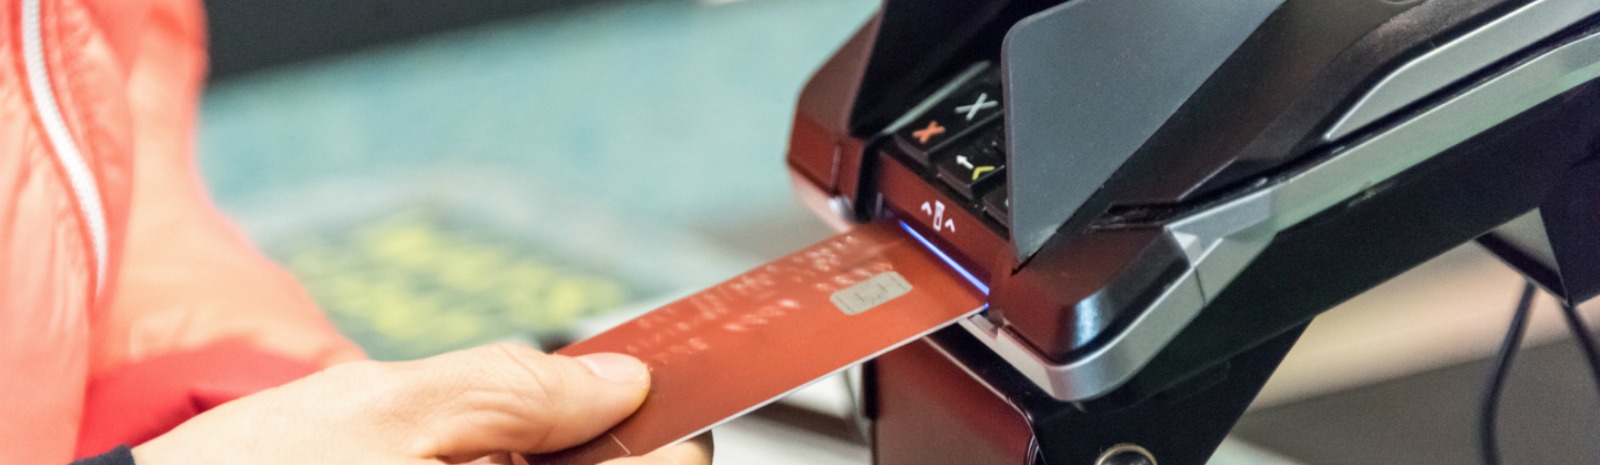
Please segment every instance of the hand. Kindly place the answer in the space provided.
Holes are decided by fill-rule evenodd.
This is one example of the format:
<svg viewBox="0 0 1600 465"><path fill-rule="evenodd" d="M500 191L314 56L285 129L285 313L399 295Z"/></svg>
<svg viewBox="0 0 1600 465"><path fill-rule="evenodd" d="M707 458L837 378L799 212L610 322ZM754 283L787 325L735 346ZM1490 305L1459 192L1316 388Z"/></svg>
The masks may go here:
<svg viewBox="0 0 1600 465"><path fill-rule="evenodd" d="M506 453L533 453L555 451L580 444L600 434L632 413L645 398L649 382L648 369L634 358L615 354L596 354L577 358L544 354L522 345L499 344L440 355L417 361L388 363L364 361L338 365L300 380L230 402L194 418L166 434L133 449L138 465L316 465L353 464L400 465L455 464L486 458L503 460ZM641 456L615 460L606 465L710 465L710 445L692 441Z"/></svg>

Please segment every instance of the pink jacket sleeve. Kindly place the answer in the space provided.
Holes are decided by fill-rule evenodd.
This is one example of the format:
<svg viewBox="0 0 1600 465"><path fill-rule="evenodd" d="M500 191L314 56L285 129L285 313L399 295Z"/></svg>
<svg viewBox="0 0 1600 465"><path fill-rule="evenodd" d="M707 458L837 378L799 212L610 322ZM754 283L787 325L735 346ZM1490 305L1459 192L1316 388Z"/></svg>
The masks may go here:
<svg viewBox="0 0 1600 465"><path fill-rule="evenodd" d="M78 455L98 453L117 444L141 442L210 407L233 398L301 377L326 365L363 357L355 346L336 333L295 279L261 254L214 208L198 175L194 153L196 110L205 67L203 20L198 0L152 0L134 45L129 48L127 96L132 128L133 182L123 246L110 303L94 322L92 365Z"/></svg>

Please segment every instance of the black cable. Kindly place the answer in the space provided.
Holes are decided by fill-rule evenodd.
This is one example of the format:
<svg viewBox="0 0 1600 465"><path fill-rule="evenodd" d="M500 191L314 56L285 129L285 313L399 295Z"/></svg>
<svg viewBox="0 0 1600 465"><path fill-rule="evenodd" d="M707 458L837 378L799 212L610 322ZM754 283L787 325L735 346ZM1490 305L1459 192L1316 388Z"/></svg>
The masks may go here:
<svg viewBox="0 0 1600 465"><path fill-rule="evenodd" d="M1596 388L1600 390L1600 349L1597 349L1597 344L1593 335L1579 312L1573 305L1563 302L1562 309L1569 328L1580 347L1596 384Z"/></svg>
<svg viewBox="0 0 1600 465"><path fill-rule="evenodd" d="M1513 361L1523 339L1536 290L1535 285L1530 281L1526 281L1505 338L1494 360L1484 395L1480 417L1480 450L1484 465L1497 465L1501 464L1497 438L1498 408Z"/></svg>

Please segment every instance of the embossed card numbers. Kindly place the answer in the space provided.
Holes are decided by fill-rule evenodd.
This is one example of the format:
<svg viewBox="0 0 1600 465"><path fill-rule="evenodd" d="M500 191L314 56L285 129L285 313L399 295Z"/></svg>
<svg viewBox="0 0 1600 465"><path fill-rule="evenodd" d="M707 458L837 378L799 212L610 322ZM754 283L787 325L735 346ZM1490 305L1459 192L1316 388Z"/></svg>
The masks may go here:
<svg viewBox="0 0 1600 465"><path fill-rule="evenodd" d="M647 362L652 372L651 395L634 415L594 441L566 451L525 457L533 465L592 465L608 459L640 454L701 434L715 425L766 404L809 383L897 347L982 309L984 295L905 233L885 224L862 226L765 265L559 351L567 355L606 352L627 353Z"/></svg>

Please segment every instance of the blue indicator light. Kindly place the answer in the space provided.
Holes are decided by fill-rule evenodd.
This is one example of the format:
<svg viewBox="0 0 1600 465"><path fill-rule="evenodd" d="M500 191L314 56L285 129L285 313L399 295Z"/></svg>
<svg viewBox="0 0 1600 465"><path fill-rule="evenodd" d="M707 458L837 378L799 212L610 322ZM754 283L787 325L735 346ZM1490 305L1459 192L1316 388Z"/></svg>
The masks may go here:
<svg viewBox="0 0 1600 465"><path fill-rule="evenodd" d="M979 280L964 267L958 263L942 250L902 220L900 226L948 265L957 271L975 287L981 291L986 296L990 294L990 290L989 286Z"/></svg>

